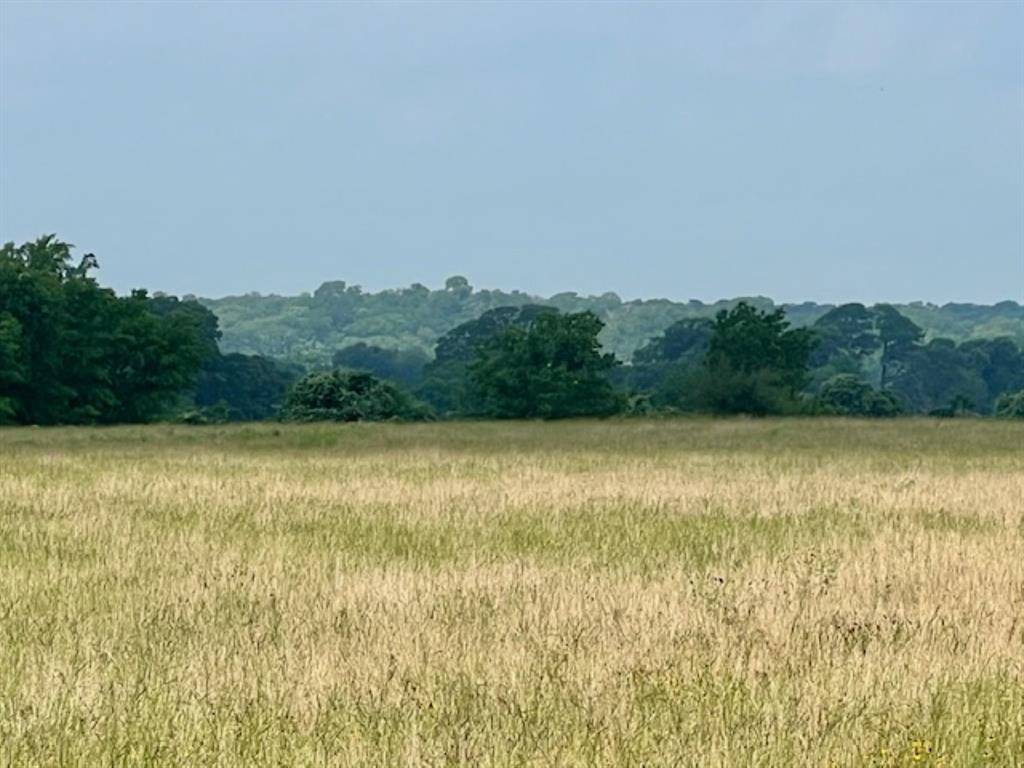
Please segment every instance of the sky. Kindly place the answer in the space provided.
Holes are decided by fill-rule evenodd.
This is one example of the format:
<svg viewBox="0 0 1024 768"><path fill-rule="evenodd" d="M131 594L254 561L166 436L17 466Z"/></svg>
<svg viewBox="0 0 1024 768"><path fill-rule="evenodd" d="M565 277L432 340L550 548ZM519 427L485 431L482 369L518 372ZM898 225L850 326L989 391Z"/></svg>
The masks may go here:
<svg viewBox="0 0 1024 768"><path fill-rule="evenodd" d="M0 240L22 242L50 232L99 258L99 281L122 292L138 286L178 294L300 293L334 279L376 290L465 275L475 287L680 299L765 295L780 301L1024 301L1024 2L914 3L604 3L50 2L0 1Z"/></svg>

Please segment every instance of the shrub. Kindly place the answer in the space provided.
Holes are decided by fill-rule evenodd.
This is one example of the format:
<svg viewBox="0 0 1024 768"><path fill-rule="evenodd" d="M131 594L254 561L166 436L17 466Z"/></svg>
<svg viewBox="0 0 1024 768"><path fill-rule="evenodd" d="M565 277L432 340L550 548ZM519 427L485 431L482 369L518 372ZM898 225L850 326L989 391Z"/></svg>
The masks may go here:
<svg viewBox="0 0 1024 768"><path fill-rule="evenodd" d="M995 413L997 417L1008 418L1024 419L1024 389L1013 392L1006 392L997 399L995 406Z"/></svg>
<svg viewBox="0 0 1024 768"><path fill-rule="evenodd" d="M427 407L394 385L380 380L370 373L333 371L309 374L295 384L289 392L281 415L283 419L291 421L346 421L423 420L430 415Z"/></svg>
<svg viewBox="0 0 1024 768"><path fill-rule="evenodd" d="M827 380L818 395L818 404L822 411L836 415L848 416L889 417L898 415L903 411L898 400L891 392L877 390L853 374L839 374Z"/></svg>

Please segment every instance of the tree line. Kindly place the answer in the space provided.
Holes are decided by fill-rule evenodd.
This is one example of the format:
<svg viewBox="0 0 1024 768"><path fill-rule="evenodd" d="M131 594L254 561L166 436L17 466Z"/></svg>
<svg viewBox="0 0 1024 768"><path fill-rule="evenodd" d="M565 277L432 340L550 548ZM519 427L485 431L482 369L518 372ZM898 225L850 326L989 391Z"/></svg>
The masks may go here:
<svg viewBox="0 0 1024 768"><path fill-rule="evenodd" d="M611 291L594 297L565 292L545 297L518 291L476 289L462 276L452 276L439 289L431 289L418 283L406 288L369 292L341 281L324 282L315 292L292 296L251 294L198 301L218 314L222 332L222 351L264 355L296 362L308 368L328 367L336 350L359 343L386 349L400 349L431 357L438 339L457 325L474 320L491 309L532 305L550 306L564 313L593 312L604 323L599 338L605 350L628 362L637 350L678 320L713 319L721 309L733 309L741 301L767 312L779 308L770 298L756 296L705 303L695 300L681 302L664 299L624 300ZM893 307L920 327L928 338L943 337L959 343L973 339L1008 337L1024 347L1024 307L1011 300L991 306L951 303L940 306L918 302ZM836 306L806 302L782 305L788 320L796 327L809 326Z"/></svg>
<svg viewBox="0 0 1024 768"><path fill-rule="evenodd" d="M69 245L50 235L20 246L8 242L0 251L0 424L101 424L169 419L197 423L276 418L305 421L458 418L558 418L659 413L831 414L882 417L904 414L1024 416L1024 354L1013 336L958 341L927 337L923 329L894 306L849 304L826 310L811 323L796 327L785 309L741 301L719 308L713 317L685 317L672 322L623 361L601 342L606 323L594 310L566 311L550 305L529 303L491 308L441 333L429 355L418 344L401 350L358 341L335 350L329 362L303 365L266 356L221 351L218 317L198 301L136 291L122 297L95 281L96 258L89 253L75 262Z"/></svg>
<svg viewBox="0 0 1024 768"><path fill-rule="evenodd" d="M8 242L0 250L0 423L49 425L135 423L167 418L259 419L273 416L290 386L304 370L259 356L222 355L218 347L219 333L217 317L199 303L137 290L123 297L100 285L93 275L99 263L92 253L74 261L70 245L50 235L18 246Z"/></svg>

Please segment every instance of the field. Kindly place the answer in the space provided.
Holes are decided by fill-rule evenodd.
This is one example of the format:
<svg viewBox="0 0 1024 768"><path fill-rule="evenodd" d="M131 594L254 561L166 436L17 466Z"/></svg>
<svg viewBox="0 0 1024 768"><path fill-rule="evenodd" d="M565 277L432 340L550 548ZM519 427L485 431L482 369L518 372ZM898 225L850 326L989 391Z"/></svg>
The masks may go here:
<svg viewBox="0 0 1024 768"><path fill-rule="evenodd" d="M1024 760L1024 428L992 421L682 421L592 423L90 428L0 430L0 765L373 766L784 766L1021 765Z"/></svg>

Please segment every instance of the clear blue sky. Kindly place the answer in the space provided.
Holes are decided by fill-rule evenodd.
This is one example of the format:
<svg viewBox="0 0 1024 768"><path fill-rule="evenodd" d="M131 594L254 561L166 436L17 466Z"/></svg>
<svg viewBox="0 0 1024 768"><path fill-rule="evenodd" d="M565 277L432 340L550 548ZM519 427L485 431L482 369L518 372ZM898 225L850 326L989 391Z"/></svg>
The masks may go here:
<svg viewBox="0 0 1024 768"><path fill-rule="evenodd" d="M20 241L51 231L100 257L100 280L122 291L135 286L211 296L251 291L297 293L337 278L375 290L465 274L475 286L687 299L762 294L781 300L1024 301L1024 3L476 3L23 3L0 0L0 239Z"/></svg>

